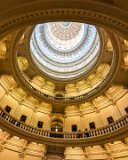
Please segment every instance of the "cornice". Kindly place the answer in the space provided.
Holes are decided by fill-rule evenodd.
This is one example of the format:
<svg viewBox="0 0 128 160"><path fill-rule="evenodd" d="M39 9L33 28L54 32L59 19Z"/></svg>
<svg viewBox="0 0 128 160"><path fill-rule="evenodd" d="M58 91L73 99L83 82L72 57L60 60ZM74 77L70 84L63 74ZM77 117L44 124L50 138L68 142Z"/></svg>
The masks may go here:
<svg viewBox="0 0 128 160"><path fill-rule="evenodd" d="M5 4L4 1L1 5L0 22L1 22L0 29L0 33L1 37L2 37L13 31L26 26L49 21L67 20L70 21L84 22L92 24L104 27L108 29L111 29L118 33L124 37L127 38L128 32L128 23L127 25L128 14L127 12L112 5L109 5L105 3L89 0L57 0L50 0L26 1L26 2L23 0L22 4L16 2L12 3L8 0L8 3L7 0ZM6 3L6 8L5 6Z"/></svg>

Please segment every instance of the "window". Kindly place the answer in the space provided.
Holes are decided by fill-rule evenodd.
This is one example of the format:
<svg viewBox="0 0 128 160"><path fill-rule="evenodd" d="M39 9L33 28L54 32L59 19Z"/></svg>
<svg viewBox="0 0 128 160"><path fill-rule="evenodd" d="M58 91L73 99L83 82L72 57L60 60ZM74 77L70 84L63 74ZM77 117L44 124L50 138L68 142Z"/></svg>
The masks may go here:
<svg viewBox="0 0 128 160"><path fill-rule="evenodd" d="M128 107L126 107L125 110L126 113L128 113Z"/></svg>
<svg viewBox="0 0 128 160"><path fill-rule="evenodd" d="M114 122L114 120L112 116L111 116L107 118L108 124L110 124Z"/></svg>
<svg viewBox="0 0 128 160"><path fill-rule="evenodd" d="M11 107L7 105L5 108L5 111L9 113L10 113L11 109Z"/></svg>
<svg viewBox="0 0 128 160"><path fill-rule="evenodd" d="M37 126L38 128L42 128L43 126L43 122L42 121L38 121Z"/></svg>
<svg viewBox="0 0 128 160"><path fill-rule="evenodd" d="M93 122L89 123L90 129L95 129L96 127L95 128L95 124L96 123Z"/></svg>
<svg viewBox="0 0 128 160"><path fill-rule="evenodd" d="M20 121L25 122L27 117L26 115L23 115L20 117Z"/></svg>
<svg viewBox="0 0 128 160"><path fill-rule="evenodd" d="M77 132L77 125L72 125L72 132Z"/></svg>

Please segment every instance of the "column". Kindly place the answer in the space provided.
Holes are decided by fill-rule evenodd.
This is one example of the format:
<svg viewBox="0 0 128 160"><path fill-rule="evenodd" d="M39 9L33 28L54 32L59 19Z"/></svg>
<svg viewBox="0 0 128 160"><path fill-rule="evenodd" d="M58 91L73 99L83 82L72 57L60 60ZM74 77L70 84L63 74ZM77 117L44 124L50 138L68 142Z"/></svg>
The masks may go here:
<svg viewBox="0 0 128 160"><path fill-rule="evenodd" d="M18 105L14 113L12 114L15 116L16 118L16 116L20 110L22 105L24 101L25 100L21 100Z"/></svg>
<svg viewBox="0 0 128 160"><path fill-rule="evenodd" d="M85 131L85 126L84 123L85 125L84 116L81 111L80 116L81 127L81 131Z"/></svg>
<svg viewBox="0 0 128 160"><path fill-rule="evenodd" d="M97 115L100 127L101 126L105 125L104 124L100 111L97 107L97 105L95 101L92 101L92 102L94 106L95 111Z"/></svg>
<svg viewBox="0 0 128 160"><path fill-rule="evenodd" d="M105 94L110 101L112 102L115 109L119 114L121 118L123 116L119 109L117 104L116 101L115 101L107 94Z"/></svg>
<svg viewBox="0 0 128 160"><path fill-rule="evenodd" d="M37 111L38 111L38 108L34 108L36 109L33 109L33 111L30 122L28 123L31 125L33 125Z"/></svg>

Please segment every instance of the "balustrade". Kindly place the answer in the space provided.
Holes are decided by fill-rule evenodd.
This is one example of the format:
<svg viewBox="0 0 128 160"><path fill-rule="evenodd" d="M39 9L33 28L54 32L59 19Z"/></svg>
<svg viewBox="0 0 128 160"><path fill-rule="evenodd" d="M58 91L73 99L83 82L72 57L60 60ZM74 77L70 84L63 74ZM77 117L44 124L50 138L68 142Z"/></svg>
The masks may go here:
<svg viewBox="0 0 128 160"><path fill-rule="evenodd" d="M85 98L86 96L91 94L91 93L99 88L105 83L106 79L105 77L100 84L96 87L90 91L81 95L79 95L75 97L58 97L50 95L49 95L38 90L34 87L28 83L28 82L24 77L22 74L22 73L18 67L15 68L17 68L17 72L18 76L22 79L21 80L27 84L27 87L31 89L38 94L46 98L56 101L66 101L64 102L69 101L80 100ZM17 63L17 61L15 65L19 64Z"/></svg>
<svg viewBox="0 0 128 160"><path fill-rule="evenodd" d="M18 128L26 132L33 133L31 134L47 137L51 138L55 138L72 139L83 139L92 137L96 137L101 136L107 134L108 134L122 128L127 125L128 125L128 114L127 114L120 119L113 123L103 127L96 129L84 132L65 132L56 132L44 130L37 128L35 128L20 121L10 115L4 110L1 107L0 110L0 115L1 119L6 121L10 126Z"/></svg>

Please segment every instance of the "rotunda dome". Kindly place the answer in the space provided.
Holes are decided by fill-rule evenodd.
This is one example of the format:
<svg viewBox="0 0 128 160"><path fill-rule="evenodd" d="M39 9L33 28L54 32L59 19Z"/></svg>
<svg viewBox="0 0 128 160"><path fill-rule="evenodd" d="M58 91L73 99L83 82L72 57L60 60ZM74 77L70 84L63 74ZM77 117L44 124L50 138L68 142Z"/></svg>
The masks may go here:
<svg viewBox="0 0 128 160"><path fill-rule="evenodd" d="M0 46L0 107L0 123L2 130L0 128L0 159L43 159L78 160L117 159L126 159L128 156L127 148L128 140L128 63L128 34L127 29L128 25L127 20L126 4L122 2L117 2L117 0L105 1L100 0L96 1L92 0L88 1L72 0L56 0L49 1L45 0L31 1L24 1L21 3L10 3L8 0L1 3Z"/></svg>
<svg viewBox="0 0 128 160"><path fill-rule="evenodd" d="M54 79L62 80L66 81L67 80L75 79L80 76L84 74L84 75L90 71L96 63L100 54L100 44L101 46L100 38L99 34L95 26L90 25L83 23L69 22L65 22L61 21L63 22L52 22L41 24L36 25L36 26L32 34L30 42L30 49L32 58L37 68L48 76Z"/></svg>

